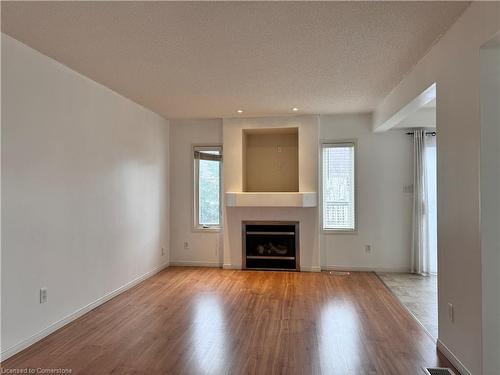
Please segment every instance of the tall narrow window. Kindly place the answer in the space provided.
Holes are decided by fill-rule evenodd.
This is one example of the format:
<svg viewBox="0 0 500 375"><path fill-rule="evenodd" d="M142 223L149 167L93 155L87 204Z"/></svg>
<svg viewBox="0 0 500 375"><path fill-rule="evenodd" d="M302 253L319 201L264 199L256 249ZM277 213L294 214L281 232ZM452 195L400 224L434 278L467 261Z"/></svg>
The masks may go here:
<svg viewBox="0 0 500 375"><path fill-rule="evenodd" d="M194 212L195 216L194 220L194 224L197 229L216 229L221 226L220 211L221 192L220 187L221 183L221 169L222 151L221 147L215 146L198 146L194 148L194 173L195 191L194 204L195 208Z"/></svg>
<svg viewBox="0 0 500 375"><path fill-rule="evenodd" d="M354 142L340 142L336 143L322 144L322 222L323 230L340 231L356 231L356 215L355 192L356 188L355 169L355 151L356 147Z"/></svg>

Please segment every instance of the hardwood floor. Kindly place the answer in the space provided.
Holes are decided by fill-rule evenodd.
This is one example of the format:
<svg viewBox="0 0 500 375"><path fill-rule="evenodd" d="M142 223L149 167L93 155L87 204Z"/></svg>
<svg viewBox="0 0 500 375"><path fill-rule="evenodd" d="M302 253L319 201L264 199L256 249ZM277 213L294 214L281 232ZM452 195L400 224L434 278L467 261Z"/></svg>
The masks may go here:
<svg viewBox="0 0 500 375"><path fill-rule="evenodd" d="M422 366L450 366L448 361L436 353L435 344L373 273L353 273L348 276L334 276L327 272L318 273L268 272L173 267L161 272L132 289L104 304L3 363L3 368L71 368L73 374L336 374L344 375L383 374L405 375L422 374Z"/></svg>

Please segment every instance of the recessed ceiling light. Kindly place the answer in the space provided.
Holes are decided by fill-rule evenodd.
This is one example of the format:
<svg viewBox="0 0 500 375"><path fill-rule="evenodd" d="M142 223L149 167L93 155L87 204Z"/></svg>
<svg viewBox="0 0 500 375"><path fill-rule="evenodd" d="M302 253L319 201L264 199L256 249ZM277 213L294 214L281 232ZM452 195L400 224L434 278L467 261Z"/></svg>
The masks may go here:
<svg viewBox="0 0 500 375"><path fill-rule="evenodd" d="M239 109L238 111L237 109L237 113L241 114L242 112L243 114L243 110Z"/></svg>
<svg viewBox="0 0 500 375"><path fill-rule="evenodd" d="M299 111L299 108L295 107L292 107L291 110L295 112Z"/></svg>

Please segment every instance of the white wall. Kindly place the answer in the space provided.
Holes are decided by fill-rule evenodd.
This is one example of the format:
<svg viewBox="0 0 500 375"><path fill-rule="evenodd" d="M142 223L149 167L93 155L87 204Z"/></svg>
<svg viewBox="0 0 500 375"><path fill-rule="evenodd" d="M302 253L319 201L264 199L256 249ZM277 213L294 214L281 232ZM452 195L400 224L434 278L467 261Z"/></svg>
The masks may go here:
<svg viewBox="0 0 500 375"><path fill-rule="evenodd" d="M500 374L500 294L499 290L500 280L500 143L500 33L494 44L481 49L481 86L480 90L481 110L481 230L483 302L483 374Z"/></svg>
<svg viewBox="0 0 500 375"><path fill-rule="evenodd" d="M500 29L500 2L473 2L452 27L379 106L374 115L374 128L381 126L394 114L436 81L437 86L438 182L438 268L439 346L463 373L482 374L482 298L481 271L479 166L480 144L480 116L479 81L480 71L479 48ZM454 304L454 322L448 318L448 303Z"/></svg>
<svg viewBox="0 0 500 375"><path fill-rule="evenodd" d="M365 114L321 116L320 121L320 135L322 140L349 139L357 138L358 142L358 188L359 230L357 234L326 234L321 236L321 266L327 268L403 271L409 270L411 221L411 194L403 193L403 186L412 183L412 139L401 130L378 134L371 132L371 116ZM170 260L172 265L189 265L220 266L222 261L222 247L221 233L193 231L192 226L192 163L192 144L221 144L222 128L220 120L171 121L171 251ZM224 226L229 229L226 237L227 267L241 267L241 220L297 220L301 222L301 247L305 249L315 248L318 243L317 209L289 208L226 208L229 220ZM226 171L234 167L239 171L241 166L231 154L232 148L225 148L224 153L225 181L230 180L232 189L241 189L240 178ZM302 252L301 263L305 270L318 269L317 252ZM251 121L277 125L287 120L266 118ZM309 156L316 166L317 150ZM372 253L365 253L365 244L372 245ZM238 126L231 126L230 131L242 131ZM184 249L184 242L188 242L190 249ZM190 215L178 215L186 211Z"/></svg>
<svg viewBox="0 0 500 375"><path fill-rule="evenodd" d="M348 234L322 233L321 238L321 248L322 268L330 269L397 271L408 271L410 266L411 218L412 194L403 193L403 186L412 184L412 139L401 130L375 134L371 130L371 116L366 114L355 114L353 115L336 115L320 116L320 141L330 141L352 139L357 139L357 189L358 233ZM371 252L365 252L365 245L371 245Z"/></svg>
<svg viewBox="0 0 500 375"><path fill-rule="evenodd" d="M217 145L222 145L222 120L197 120L185 121L171 121L171 237L171 247L170 260L172 265L222 266L222 240L220 232L212 232L193 230L193 162L192 148L194 144ZM184 242L188 243L188 249L184 249Z"/></svg>
<svg viewBox="0 0 500 375"><path fill-rule="evenodd" d="M155 114L20 43L2 34L2 235L1 304L2 308L1 341L4 358L34 341L66 321L65 318L135 279L161 268L168 260L169 233L168 228L168 177L169 123ZM39 304L40 287L48 287L48 303ZM162 256L162 246L167 254Z"/></svg>

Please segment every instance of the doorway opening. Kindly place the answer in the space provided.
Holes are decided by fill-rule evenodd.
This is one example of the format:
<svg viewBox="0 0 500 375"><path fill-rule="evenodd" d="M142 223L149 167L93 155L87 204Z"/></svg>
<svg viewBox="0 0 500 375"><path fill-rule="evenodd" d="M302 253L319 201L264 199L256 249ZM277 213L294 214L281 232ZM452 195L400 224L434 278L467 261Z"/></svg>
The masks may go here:
<svg viewBox="0 0 500 375"><path fill-rule="evenodd" d="M410 272L404 273L378 273L379 276L385 284L434 339L438 338L438 299L437 295L438 283L438 232L437 219L438 211L437 182L438 139L439 135L436 126L436 88L435 83L411 102L400 115L401 120L392 130L405 131L409 138L408 145L413 161L412 166L413 182L407 192L412 193L409 199L411 206L412 224L409 251L409 258Z"/></svg>

